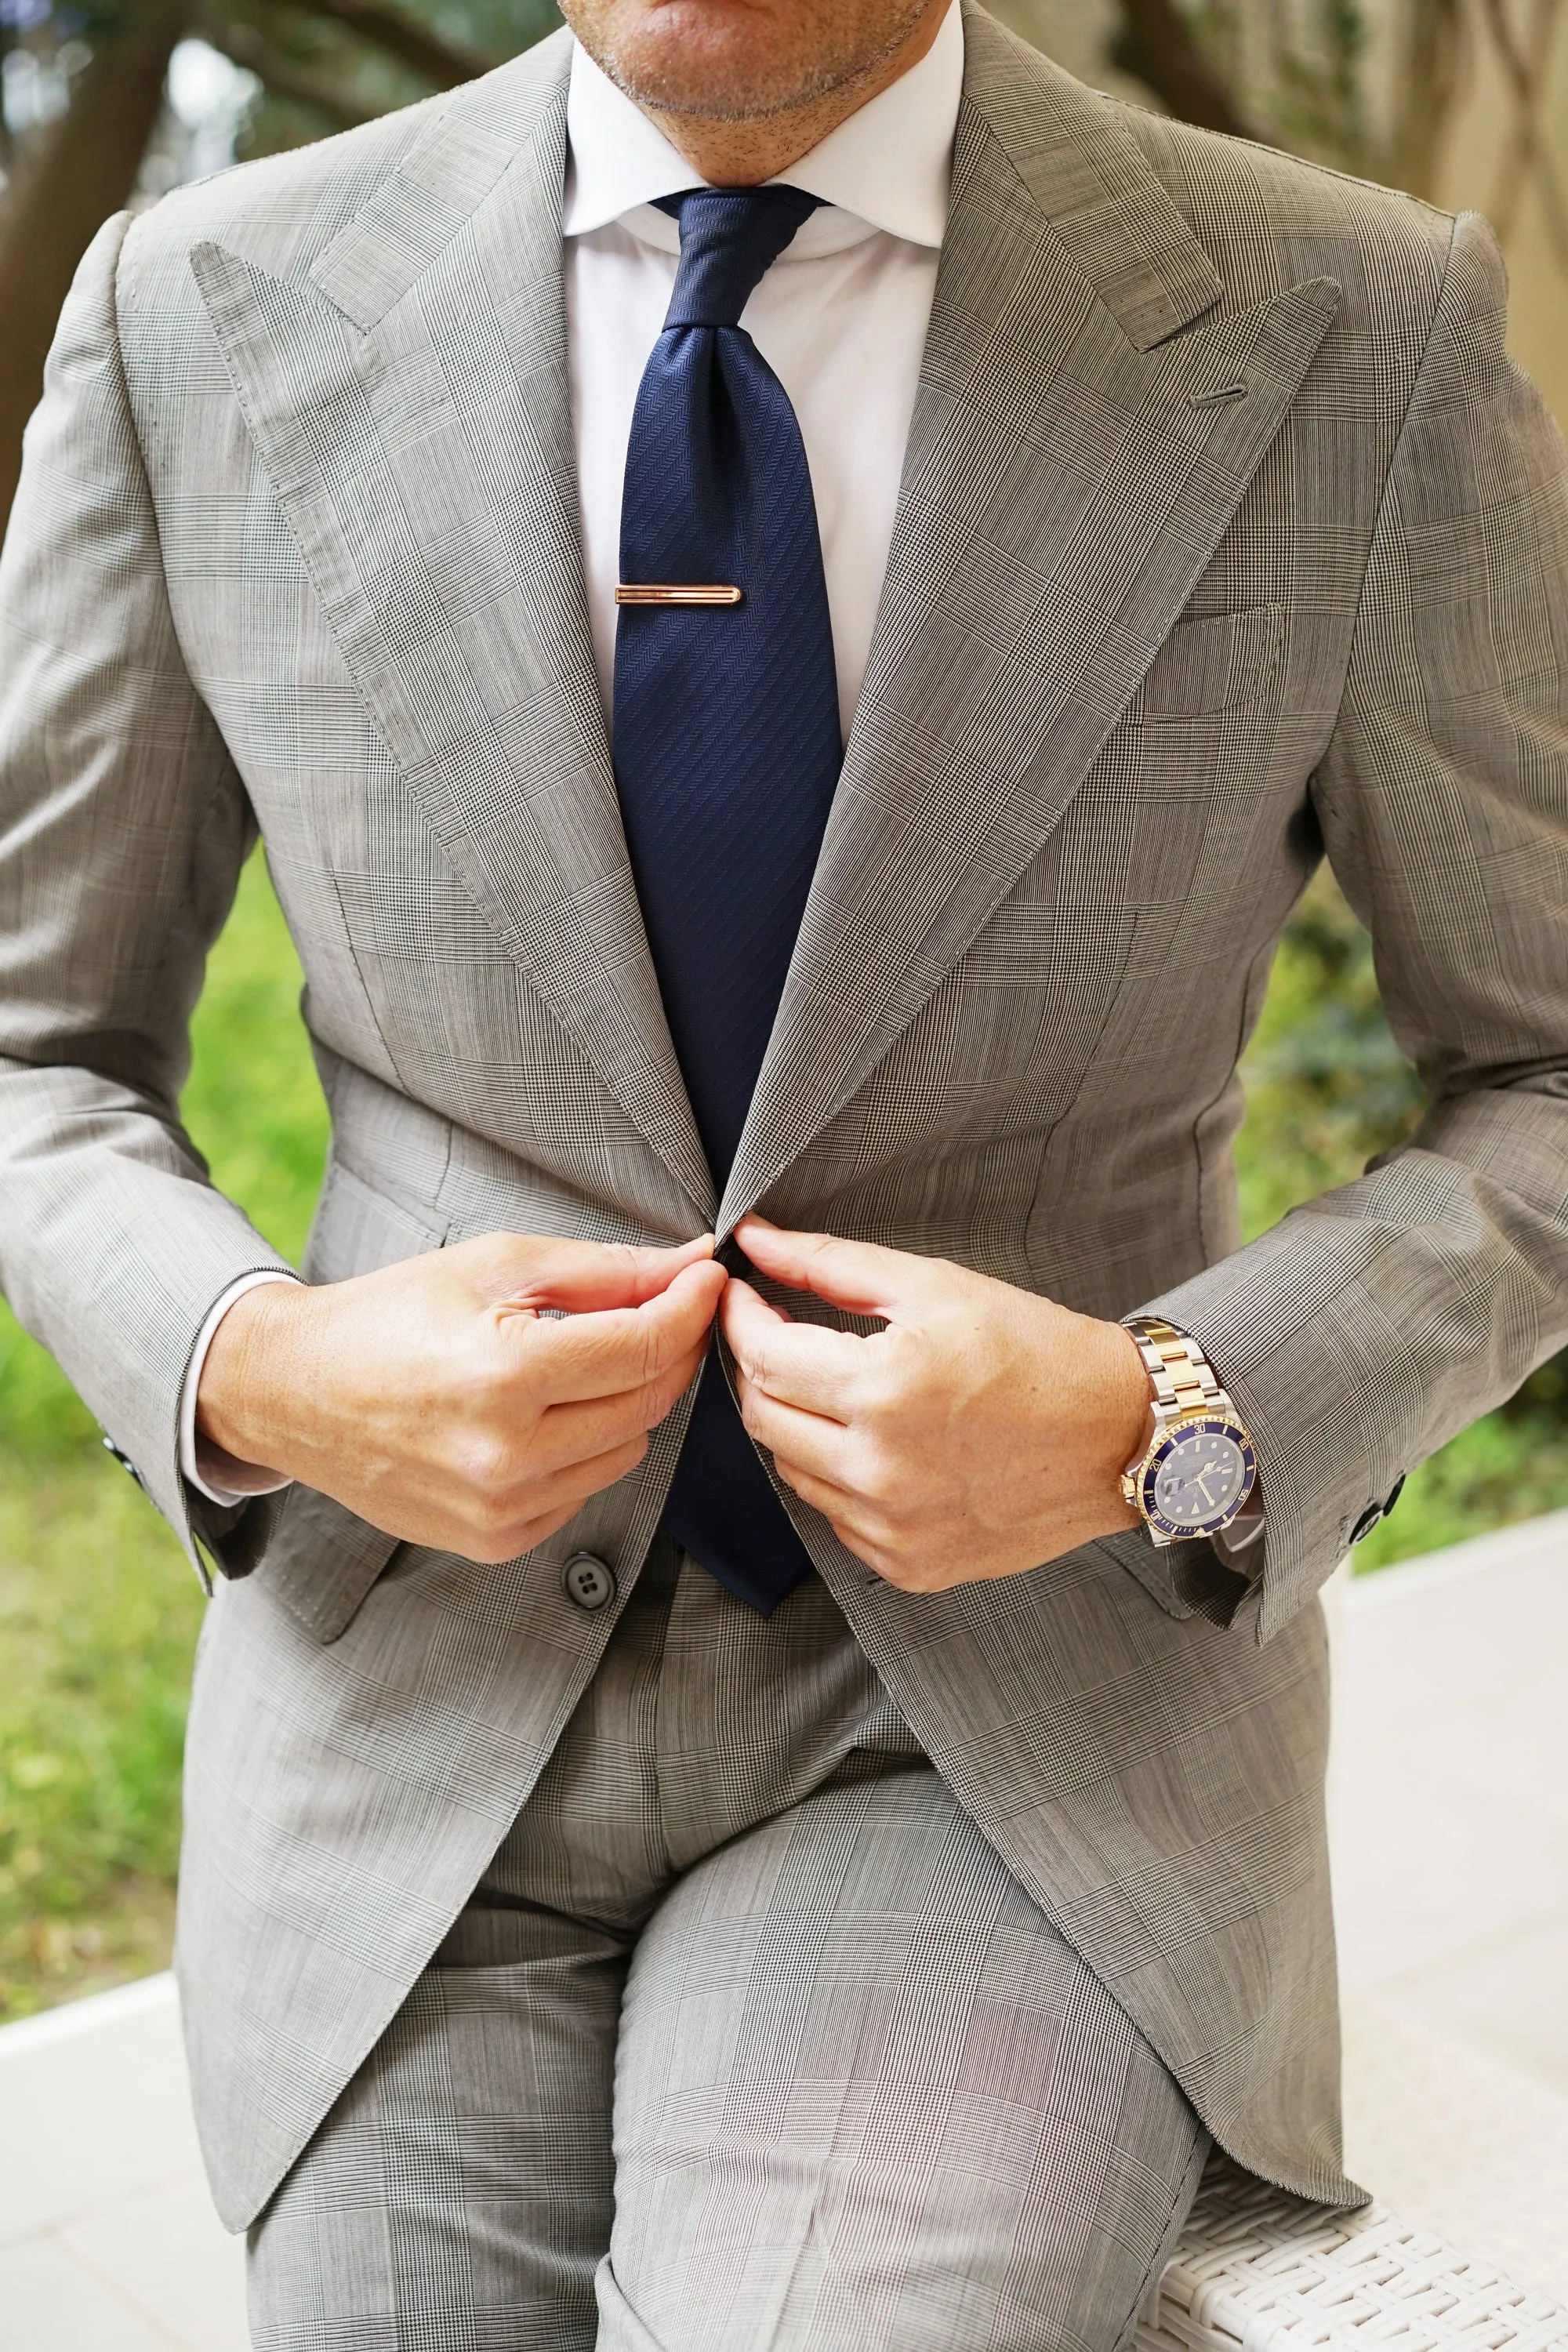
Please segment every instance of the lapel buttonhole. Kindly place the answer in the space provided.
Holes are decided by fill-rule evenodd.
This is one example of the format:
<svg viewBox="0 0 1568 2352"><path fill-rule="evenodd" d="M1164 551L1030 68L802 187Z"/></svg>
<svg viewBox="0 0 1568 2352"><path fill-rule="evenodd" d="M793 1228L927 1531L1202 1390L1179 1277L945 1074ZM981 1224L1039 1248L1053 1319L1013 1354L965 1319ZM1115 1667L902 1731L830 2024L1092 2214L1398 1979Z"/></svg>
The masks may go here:
<svg viewBox="0 0 1568 2352"><path fill-rule="evenodd" d="M1247 397L1248 387L1245 382L1237 382L1193 394L1191 404L1195 408L1203 408L1229 403Z"/></svg>

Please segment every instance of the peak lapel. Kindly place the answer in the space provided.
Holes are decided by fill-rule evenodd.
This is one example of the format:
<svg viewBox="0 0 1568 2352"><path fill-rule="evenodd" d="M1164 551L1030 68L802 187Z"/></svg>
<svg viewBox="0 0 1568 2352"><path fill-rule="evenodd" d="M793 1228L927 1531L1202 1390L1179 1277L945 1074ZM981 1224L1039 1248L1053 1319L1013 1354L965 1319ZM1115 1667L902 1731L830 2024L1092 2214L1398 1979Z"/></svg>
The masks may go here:
<svg viewBox="0 0 1568 2352"><path fill-rule="evenodd" d="M344 656L414 794L480 912L703 1215L712 1215L712 1187L668 1035L625 846L585 604L569 402L561 253L567 49L563 36L461 94L312 266L308 281L283 282L222 246L198 247L192 263L255 440Z"/></svg>
<svg viewBox="0 0 1568 2352"><path fill-rule="evenodd" d="M822 855L773 1037L721 1213L721 1234L759 1201L858 1088L1042 848L1215 550L1339 308L1339 286L1316 280L1240 313L1225 310L1221 279L1112 109L967 7L968 56L950 220L876 635Z"/></svg>

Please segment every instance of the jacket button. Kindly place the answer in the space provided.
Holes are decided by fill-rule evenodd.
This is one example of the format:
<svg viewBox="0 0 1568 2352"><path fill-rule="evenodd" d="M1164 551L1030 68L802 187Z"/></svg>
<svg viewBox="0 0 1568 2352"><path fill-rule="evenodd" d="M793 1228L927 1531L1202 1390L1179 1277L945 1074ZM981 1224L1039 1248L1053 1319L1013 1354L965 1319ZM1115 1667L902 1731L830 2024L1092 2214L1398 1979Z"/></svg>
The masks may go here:
<svg viewBox="0 0 1568 2352"><path fill-rule="evenodd" d="M615 1574L605 1562L591 1553L580 1551L567 1562L563 1574L564 1588L570 1599L580 1608L588 1612L596 1612L616 1599L617 1585Z"/></svg>

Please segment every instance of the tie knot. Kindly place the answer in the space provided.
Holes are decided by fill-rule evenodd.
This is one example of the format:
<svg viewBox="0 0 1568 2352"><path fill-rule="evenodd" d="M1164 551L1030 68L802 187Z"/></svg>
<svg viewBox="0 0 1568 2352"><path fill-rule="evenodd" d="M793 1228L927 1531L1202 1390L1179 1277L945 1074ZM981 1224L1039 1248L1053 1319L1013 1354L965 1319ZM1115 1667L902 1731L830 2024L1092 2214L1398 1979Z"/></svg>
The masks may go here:
<svg viewBox="0 0 1568 2352"><path fill-rule="evenodd" d="M680 258L666 327L734 327L757 284L822 200L786 184L739 190L694 190L658 200L658 206L676 218L680 228Z"/></svg>

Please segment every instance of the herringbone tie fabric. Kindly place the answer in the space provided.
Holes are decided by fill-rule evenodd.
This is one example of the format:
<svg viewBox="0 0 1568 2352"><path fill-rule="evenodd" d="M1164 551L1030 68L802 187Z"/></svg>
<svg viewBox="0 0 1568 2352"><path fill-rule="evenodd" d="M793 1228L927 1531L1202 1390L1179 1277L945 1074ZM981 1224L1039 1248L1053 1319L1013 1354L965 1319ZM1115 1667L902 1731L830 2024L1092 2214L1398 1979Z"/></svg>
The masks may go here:
<svg viewBox="0 0 1568 2352"><path fill-rule="evenodd" d="M672 1036L717 1187L722 1188L741 1135L799 929L842 760L834 651L815 502L799 425L783 386L738 321L750 294L818 201L792 188L693 192L666 201L681 227L681 257L667 321L642 379L628 445L620 553L625 583L739 586L743 601L732 607L626 606L619 614L613 749L629 855ZM748 1441L717 1359L710 1357L664 1517L674 1538L740 1597L767 1612L810 1571L810 1562Z"/></svg>

